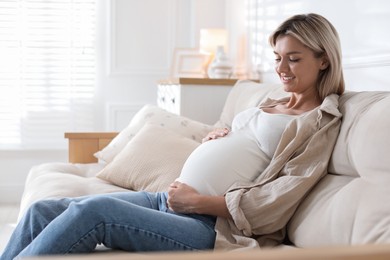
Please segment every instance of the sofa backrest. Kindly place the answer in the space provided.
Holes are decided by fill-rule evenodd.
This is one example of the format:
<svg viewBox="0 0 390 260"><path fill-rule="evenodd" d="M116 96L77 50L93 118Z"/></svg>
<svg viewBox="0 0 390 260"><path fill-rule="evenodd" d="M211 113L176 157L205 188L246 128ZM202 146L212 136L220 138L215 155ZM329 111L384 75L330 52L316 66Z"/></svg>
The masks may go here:
<svg viewBox="0 0 390 260"><path fill-rule="evenodd" d="M390 136L389 132L390 126L390 92L376 91L367 91L365 92L347 92L340 97L340 110L343 115L340 133L330 162L329 169L330 173L355 177L367 177L371 179L378 177L378 174L386 174L382 177L390 178L390 165L386 159L390 153Z"/></svg>

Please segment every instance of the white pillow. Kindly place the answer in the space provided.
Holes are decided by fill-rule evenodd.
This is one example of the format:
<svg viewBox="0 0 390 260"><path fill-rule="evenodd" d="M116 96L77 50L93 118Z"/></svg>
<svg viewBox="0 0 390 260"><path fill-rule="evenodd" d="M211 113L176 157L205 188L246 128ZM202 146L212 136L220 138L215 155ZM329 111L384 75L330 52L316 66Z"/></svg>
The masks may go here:
<svg viewBox="0 0 390 260"><path fill-rule="evenodd" d="M171 113L156 106L150 105L145 105L133 118L127 127L123 130L102 150L94 154L95 157L108 163L112 161L114 158L138 132L146 123L152 123L156 125L159 125L173 131L178 134L196 141L199 142L214 128L212 126L195 121L188 118Z"/></svg>
<svg viewBox="0 0 390 260"><path fill-rule="evenodd" d="M97 177L105 180L121 187L136 191L143 190L153 192L166 191L171 183L179 176L185 161L190 154L200 143L188 138L179 135L161 126L150 124L146 124L140 131L125 147L106 167L97 174Z"/></svg>

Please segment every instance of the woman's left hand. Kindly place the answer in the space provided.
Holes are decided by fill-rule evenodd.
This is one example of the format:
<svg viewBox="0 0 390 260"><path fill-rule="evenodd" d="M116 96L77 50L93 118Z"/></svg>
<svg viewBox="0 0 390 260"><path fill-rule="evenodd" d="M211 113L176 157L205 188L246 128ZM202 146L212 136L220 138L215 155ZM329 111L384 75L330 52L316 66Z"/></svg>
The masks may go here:
<svg viewBox="0 0 390 260"><path fill-rule="evenodd" d="M180 182L176 181L170 185L168 192L168 198L167 203L169 208L176 212L183 213L196 213L196 207L197 199L201 196L195 189L190 186Z"/></svg>

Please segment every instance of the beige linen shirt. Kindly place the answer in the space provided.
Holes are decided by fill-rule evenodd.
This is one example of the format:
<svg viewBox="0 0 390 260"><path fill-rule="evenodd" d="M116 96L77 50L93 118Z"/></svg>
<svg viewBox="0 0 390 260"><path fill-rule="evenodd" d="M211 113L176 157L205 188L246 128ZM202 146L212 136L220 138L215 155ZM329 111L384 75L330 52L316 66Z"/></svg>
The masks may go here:
<svg viewBox="0 0 390 260"><path fill-rule="evenodd" d="M319 107L291 121L287 126L269 166L251 183L235 183L225 195L225 200L232 219L218 218L215 227L217 234L215 246L216 250L222 249L227 250L249 248L257 248L267 246L275 246L283 242L286 232L286 225L305 196L327 172L327 168L330 157L339 132L342 116L338 109L338 95L332 94L324 99ZM272 106L284 100L277 101L268 99L262 106Z"/></svg>

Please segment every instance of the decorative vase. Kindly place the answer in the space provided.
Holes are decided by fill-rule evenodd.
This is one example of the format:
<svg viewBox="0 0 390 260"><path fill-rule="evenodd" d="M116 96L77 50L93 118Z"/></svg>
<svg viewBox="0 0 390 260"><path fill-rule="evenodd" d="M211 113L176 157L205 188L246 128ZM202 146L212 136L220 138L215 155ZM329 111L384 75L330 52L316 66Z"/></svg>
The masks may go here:
<svg viewBox="0 0 390 260"><path fill-rule="evenodd" d="M216 52L215 57L208 67L208 74L209 78L214 78L219 79L230 78L232 74L233 70L233 65L231 61L229 59L224 51L224 50L223 46L218 46Z"/></svg>

